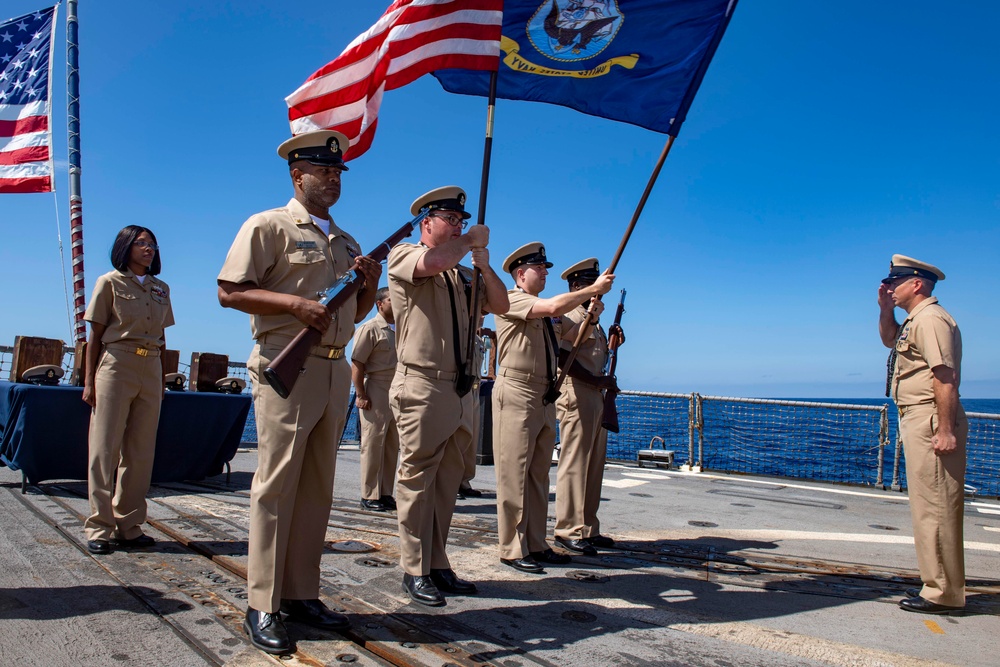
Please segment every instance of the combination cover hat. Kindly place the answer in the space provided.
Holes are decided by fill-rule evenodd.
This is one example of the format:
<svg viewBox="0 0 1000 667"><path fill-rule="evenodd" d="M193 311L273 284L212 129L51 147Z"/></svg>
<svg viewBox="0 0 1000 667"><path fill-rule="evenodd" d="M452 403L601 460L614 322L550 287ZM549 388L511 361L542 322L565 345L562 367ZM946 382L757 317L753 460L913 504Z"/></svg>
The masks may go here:
<svg viewBox="0 0 1000 667"><path fill-rule="evenodd" d="M239 394L246 388L246 382L239 378L230 376L219 379L215 382L216 390L222 393L233 394Z"/></svg>
<svg viewBox="0 0 1000 667"><path fill-rule="evenodd" d="M582 280L596 281L600 274L599 265L597 258L592 257L581 261L569 267L561 274L561 278L570 282Z"/></svg>
<svg viewBox="0 0 1000 667"><path fill-rule="evenodd" d="M22 380L28 383L47 386L54 386L59 384L60 380L64 375L63 369L56 365L46 365L33 366L22 373Z"/></svg>
<svg viewBox="0 0 1000 667"><path fill-rule="evenodd" d="M904 277L917 276L933 282L945 279L945 274L935 266L900 254L894 254L891 259L889 275L881 281L885 285L897 278Z"/></svg>
<svg viewBox="0 0 1000 667"><path fill-rule="evenodd" d="M533 242L524 245L513 252L505 259L502 266L503 272L509 273L521 266L532 264L538 264L543 265L547 268L551 268L553 264L547 260L544 245L539 242Z"/></svg>
<svg viewBox="0 0 1000 667"><path fill-rule="evenodd" d="M287 160L289 164L299 160L303 160L319 166L333 166L338 167L345 171L349 170L343 159L343 155L349 147L349 140L347 136L339 132L330 130L318 130L297 135L285 141L278 147L277 152L280 157Z"/></svg>
<svg viewBox="0 0 1000 667"><path fill-rule="evenodd" d="M460 213L464 219L469 219L472 215L465 211L465 205L467 197L465 191L457 186L445 186L423 194L412 203L410 211L412 215L416 216L425 208L432 212L436 210L445 210Z"/></svg>

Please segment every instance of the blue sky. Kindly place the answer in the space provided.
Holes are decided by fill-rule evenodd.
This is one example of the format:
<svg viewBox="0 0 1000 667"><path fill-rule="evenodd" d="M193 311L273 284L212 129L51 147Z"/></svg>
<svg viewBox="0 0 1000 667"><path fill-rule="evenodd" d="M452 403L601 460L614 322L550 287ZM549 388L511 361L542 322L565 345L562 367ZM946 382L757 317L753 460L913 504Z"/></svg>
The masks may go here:
<svg viewBox="0 0 1000 667"><path fill-rule="evenodd" d="M885 351L877 338L876 288L894 252L937 263L948 276L936 292L963 328L963 396L1000 397L996 262L1000 243L1000 134L997 130L1000 5L980 1L945 7L928 1L808 3L742 0L619 267L616 288L627 288L626 345L620 354L619 379L623 388L747 396L878 397L883 392ZM134 222L154 229L162 246L163 278L171 285L177 325L168 330L168 343L187 359L192 351L217 352L245 361L251 347L247 316L218 307L214 280L239 225L255 211L283 205L292 194L286 168L273 151L289 135L284 98L384 12L383 2L134 2L80 1L84 226L87 288L110 267L108 252L117 229ZM523 242L544 241L557 270L592 255L609 264L666 136L549 105L498 101L488 215L494 265ZM459 184L477 201L486 101L445 93L432 77L386 94L373 149L352 163L333 217L368 249L406 221L411 200L438 185ZM58 195L5 195L0 202L0 344L20 335L70 338L56 237L55 206L69 258L64 131L55 131ZM63 55L59 52L54 79L57 120L65 107ZM1 11L6 19L40 8L38 1L6 0ZM563 288L555 275L547 292Z"/></svg>

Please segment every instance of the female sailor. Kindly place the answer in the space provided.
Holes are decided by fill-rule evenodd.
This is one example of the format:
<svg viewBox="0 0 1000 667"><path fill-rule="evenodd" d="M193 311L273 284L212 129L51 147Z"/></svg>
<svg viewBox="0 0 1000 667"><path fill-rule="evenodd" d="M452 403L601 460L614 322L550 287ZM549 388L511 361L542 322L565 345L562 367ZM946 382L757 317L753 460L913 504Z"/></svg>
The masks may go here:
<svg viewBox="0 0 1000 667"><path fill-rule="evenodd" d="M143 533L141 527L146 518L146 494L150 484L159 414L164 390L162 356L165 345L164 329L174 324L168 285L155 277L161 270L161 259L155 235L145 227L130 225L119 231L111 251L111 260L114 270L98 278L85 317L92 327L86 354L86 371L83 399L92 409L89 436L88 493L91 513L84 526L89 552L96 554L110 553L113 547L145 547L154 544L153 538Z"/></svg>

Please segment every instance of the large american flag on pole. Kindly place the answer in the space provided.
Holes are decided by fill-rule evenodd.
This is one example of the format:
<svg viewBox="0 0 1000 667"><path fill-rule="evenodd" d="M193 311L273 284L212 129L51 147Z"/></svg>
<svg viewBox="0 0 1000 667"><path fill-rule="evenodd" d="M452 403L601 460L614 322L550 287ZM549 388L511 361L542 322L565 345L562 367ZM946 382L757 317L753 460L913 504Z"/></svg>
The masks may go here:
<svg viewBox="0 0 1000 667"><path fill-rule="evenodd" d="M384 91L403 86L432 71L444 68L495 70L498 65L503 2L499 0L395 0L375 25L352 41L338 57L310 76L302 86L286 98L292 135L319 129L333 129L343 133L352 140L345 159L357 158L371 146Z"/></svg>
<svg viewBox="0 0 1000 667"><path fill-rule="evenodd" d="M49 192L53 190L53 167L51 149L51 49L55 23L56 6L0 23L0 193L28 193Z"/></svg>

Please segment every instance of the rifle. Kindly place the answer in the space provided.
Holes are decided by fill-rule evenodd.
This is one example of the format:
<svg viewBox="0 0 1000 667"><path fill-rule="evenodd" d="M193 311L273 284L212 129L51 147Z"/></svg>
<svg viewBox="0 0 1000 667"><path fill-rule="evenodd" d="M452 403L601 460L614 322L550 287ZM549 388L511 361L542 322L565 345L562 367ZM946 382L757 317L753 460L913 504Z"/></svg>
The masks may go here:
<svg viewBox="0 0 1000 667"><path fill-rule="evenodd" d="M616 345L613 349L609 347L609 357L605 372L605 376L615 379L614 386L607 388L604 399L604 407L602 421L602 425L608 432L619 433L619 424L616 400L619 393L615 376L617 362ZM624 306L626 290L622 289L621 298L616 311L614 322L614 327L620 327L622 316L625 311Z"/></svg>
<svg viewBox="0 0 1000 667"><path fill-rule="evenodd" d="M308 325L275 357L264 372L264 377L277 394L282 398L288 397L304 365L310 351L322 338L322 332ZM349 271L328 288L324 296L320 301L331 313L336 311L358 292L365 278L359 271ZM384 261L392 248L413 232L428 214L428 210L422 210L416 217L406 223L385 241L367 255L374 260L380 262Z"/></svg>

